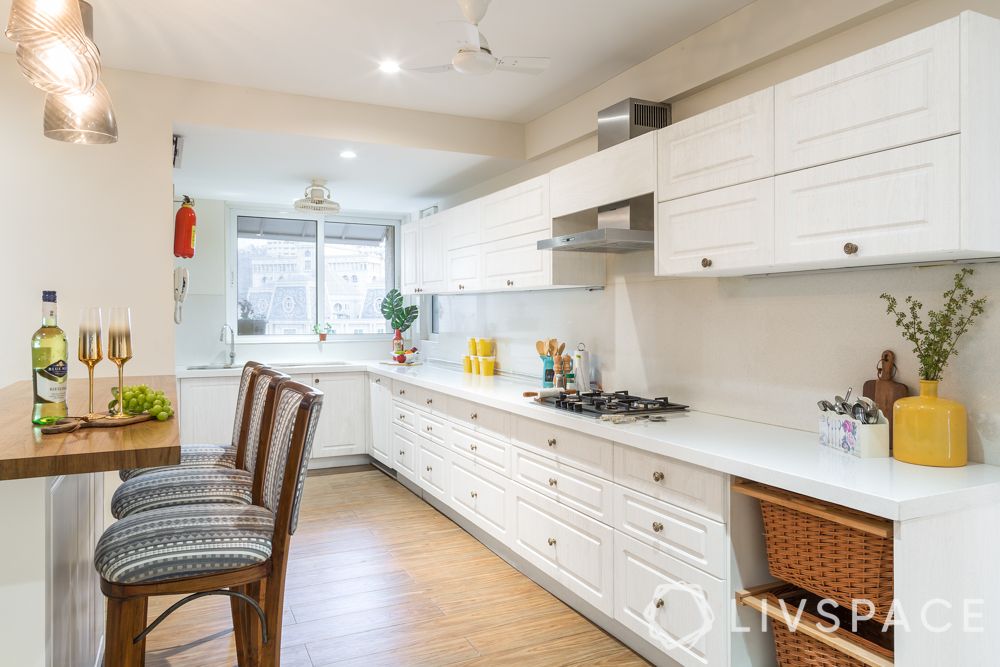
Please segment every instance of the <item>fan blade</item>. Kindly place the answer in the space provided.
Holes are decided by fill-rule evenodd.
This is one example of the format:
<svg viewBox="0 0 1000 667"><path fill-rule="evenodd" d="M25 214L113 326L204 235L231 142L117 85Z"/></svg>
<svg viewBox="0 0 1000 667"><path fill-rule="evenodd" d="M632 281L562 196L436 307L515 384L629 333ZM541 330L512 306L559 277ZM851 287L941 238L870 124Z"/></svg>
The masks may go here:
<svg viewBox="0 0 1000 667"><path fill-rule="evenodd" d="M491 0L458 0L459 7L463 15L471 24L478 25L485 15Z"/></svg>
<svg viewBox="0 0 1000 667"><path fill-rule="evenodd" d="M432 66L414 68L404 68L404 71L410 72L427 73L443 73L453 71L454 69L453 65L449 64Z"/></svg>
<svg viewBox="0 0 1000 667"><path fill-rule="evenodd" d="M496 68L497 70L528 74L539 74L545 71L550 65L550 58L544 57L524 57L506 56L498 59Z"/></svg>

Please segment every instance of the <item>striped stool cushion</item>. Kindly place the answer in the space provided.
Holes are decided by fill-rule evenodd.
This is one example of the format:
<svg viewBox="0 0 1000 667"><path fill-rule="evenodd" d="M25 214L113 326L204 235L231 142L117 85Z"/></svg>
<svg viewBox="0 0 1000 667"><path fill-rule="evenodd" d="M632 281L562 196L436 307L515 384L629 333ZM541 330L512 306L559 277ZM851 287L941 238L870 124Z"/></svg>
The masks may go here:
<svg viewBox="0 0 1000 667"><path fill-rule="evenodd" d="M95 551L95 567L101 577L110 582L123 584L150 583L219 573L262 563L270 557L274 523L273 513L264 508L252 505L210 505L165 508L132 515L111 525L100 538Z"/></svg>
<svg viewBox="0 0 1000 667"><path fill-rule="evenodd" d="M178 466L200 468L212 467L221 468L236 468L236 447L231 445L207 444L181 445L181 458ZM139 468L121 470L119 474L123 481L151 472L178 467L176 466L157 466L159 467Z"/></svg>
<svg viewBox="0 0 1000 667"><path fill-rule="evenodd" d="M237 469L215 468L200 468L177 466L153 470L125 481L114 493L111 504L111 513L117 520L136 513L167 507L194 504L250 504L252 500L252 490L253 478L251 473Z"/></svg>

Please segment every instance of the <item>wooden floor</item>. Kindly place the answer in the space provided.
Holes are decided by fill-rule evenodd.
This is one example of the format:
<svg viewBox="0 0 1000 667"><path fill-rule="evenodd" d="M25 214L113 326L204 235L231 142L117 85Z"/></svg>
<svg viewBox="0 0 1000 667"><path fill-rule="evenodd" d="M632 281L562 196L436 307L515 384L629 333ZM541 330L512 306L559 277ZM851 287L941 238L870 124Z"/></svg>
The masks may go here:
<svg viewBox="0 0 1000 667"><path fill-rule="evenodd" d="M298 531L292 540L281 659L283 667L445 665L466 666L647 665L642 659L503 561L466 532L394 481L374 469L308 477ZM147 640L147 666L229 667L236 664L228 598L207 598L191 603L167 619ZM151 619L176 598L150 600Z"/></svg>

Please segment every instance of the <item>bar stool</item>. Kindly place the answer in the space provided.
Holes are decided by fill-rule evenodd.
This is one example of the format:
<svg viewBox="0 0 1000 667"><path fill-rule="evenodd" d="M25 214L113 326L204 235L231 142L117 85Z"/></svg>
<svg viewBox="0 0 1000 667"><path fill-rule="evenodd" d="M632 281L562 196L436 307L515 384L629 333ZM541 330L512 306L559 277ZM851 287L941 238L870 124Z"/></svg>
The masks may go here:
<svg viewBox="0 0 1000 667"><path fill-rule="evenodd" d="M281 381L289 379L287 375L266 367L257 367L251 375L249 390L250 401L246 401L248 415L239 445L239 451L234 468L213 467L171 466L148 470L127 480L115 491L111 503L111 514L119 520L134 513L166 507L192 504L215 503L251 504L253 476L264 449L260 447L261 434L268 428L264 422L270 418L276 387Z"/></svg>
<svg viewBox="0 0 1000 667"><path fill-rule="evenodd" d="M105 530L95 550L95 564L107 602L105 663L110 667L139 667L144 663L145 638L167 616L186 603L209 594L230 596L239 665L275 667L279 662L284 586L290 540L296 529L307 464L322 403L322 393L300 383L285 379L277 385L269 427L263 446L266 453L255 474L252 505L209 504L168 507L130 515ZM183 598L146 626L147 601L150 596L182 594Z"/></svg>
<svg viewBox="0 0 1000 667"><path fill-rule="evenodd" d="M217 444L198 444L182 445L179 466L190 467L212 467L235 468L240 446L245 432L247 418L246 399L257 371L265 366L259 362L249 361L244 365L238 394L231 445ZM155 466L157 467L124 469L118 473L123 482L134 477L165 468L172 468L177 466Z"/></svg>

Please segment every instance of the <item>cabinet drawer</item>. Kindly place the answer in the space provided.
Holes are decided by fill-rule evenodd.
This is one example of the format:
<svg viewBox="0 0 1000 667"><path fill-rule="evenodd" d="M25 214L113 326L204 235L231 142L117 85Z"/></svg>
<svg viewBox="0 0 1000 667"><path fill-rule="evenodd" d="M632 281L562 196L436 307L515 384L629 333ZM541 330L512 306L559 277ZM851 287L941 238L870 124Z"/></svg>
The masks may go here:
<svg viewBox="0 0 1000 667"><path fill-rule="evenodd" d="M393 383L393 395L395 399L408 402L424 410L431 411L438 411L443 412L446 407L446 403L445 396L434 391L410 384L397 381Z"/></svg>
<svg viewBox="0 0 1000 667"><path fill-rule="evenodd" d="M475 461L480 465L505 476L510 475L509 456L510 446L506 443L475 432L469 429L453 425L449 433L449 440L452 450L458 452Z"/></svg>
<svg viewBox="0 0 1000 667"><path fill-rule="evenodd" d="M392 406L392 422L394 425L401 426L414 431L418 428L416 412L412 407L400 401L394 400Z"/></svg>
<svg viewBox="0 0 1000 667"><path fill-rule="evenodd" d="M723 524L615 484L614 489L614 513L616 529L657 549L720 578L724 578L726 573L726 532Z"/></svg>
<svg viewBox="0 0 1000 667"><path fill-rule="evenodd" d="M550 189L550 209L552 218L582 211L656 191L656 139L653 133L647 133L552 170L549 175Z"/></svg>
<svg viewBox="0 0 1000 667"><path fill-rule="evenodd" d="M393 461L393 468L400 474L416 483L417 479L415 472L418 446L416 434L400 427L394 426L390 453Z"/></svg>
<svg viewBox="0 0 1000 667"><path fill-rule="evenodd" d="M906 36L779 84L775 88L776 167L780 173L913 143L960 131L960 19L956 18Z"/></svg>
<svg viewBox="0 0 1000 667"><path fill-rule="evenodd" d="M534 420L517 417L512 417L512 439L516 444L521 445L544 456L580 469L606 479L612 479L613 446L610 441Z"/></svg>
<svg viewBox="0 0 1000 667"><path fill-rule="evenodd" d="M622 445L616 445L614 451L614 481L619 484L716 520L724 522L726 479L724 474L687 463Z"/></svg>
<svg viewBox="0 0 1000 667"><path fill-rule="evenodd" d="M421 411L416 411L417 431L421 436L439 444L444 444L447 440L448 432L451 426L444 420Z"/></svg>
<svg viewBox="0 0 1000 667"><path fill-rule="evenodd" d="M509 437L509 414L503 411L455 397L448 397L448 416L479 432L485 433L500 438L505 439Z"/></svg>
<svg viewBox="0 0 1000 667"><path fill-rule="evenodd" d="M652 613L659 630L676 642L700 629L706 614L700 606L705 605L711 610L714 620L709 631L691 646L688 642L665 653L686 667L702 667L726 664L728 636L728 601L723 582L616 531L614 572L615 584L614 618L645 639L662 648L652 635L645 613ZM700 605L695 595L702 598Z"/></svg>
<svg viewBox="0 0 1000 667"><path fill-rule="evenodd" d="M514 547L522 556L559 581L577 595L607 615L613 614L612 580L613 576L613 529L530 490L512 481L514 505Z"/></svg>
<svg viewBox="0 0 1000 667"><path fill-rule="evenodd" d="M775 188L775 255L777 264L850 266L925 259L960 249L960 137L952 136L778 176Z"/></svg>
<svg viewBox="0 0 1000 667"><path fill-rule="evenodd" d="M442 500L447 501L448 496L447 485L449 474L447 453L445 449L423 438L418 438L419 446L417 469L418 483L421 488Z"/></svg>
<svg viewBox="0 0 1000 667"><path fill-rule="evenodd" d="M769 266L774 261L774 178L768 178L678 199L660 204L656 232L656 275L726 275Z"/></svg>
<svg viewBox="0 0 1000 667"><path fill-rule="evenodd" d="M673 124L657 132L658 154L659 200L669 200L774 175L774 89L769 88Z"/></svg>
<svg viewBox="0 0 1000 667"><path fill-rule="evenodd" d="M512 447L512 479L531 489L609 525L612 523L612 483L608 481L558 462L527 451L517 447Z"/></svg>
<svg viewBox="0 0 1000 667"><path fill-rule="evenodd" d="M512 504L509 497L511 483L508 479L459 456L453 456L450 467L451 475L449 493L451 500L451 505L485 531L506 543L512 524L511 518Z"/></svg>

